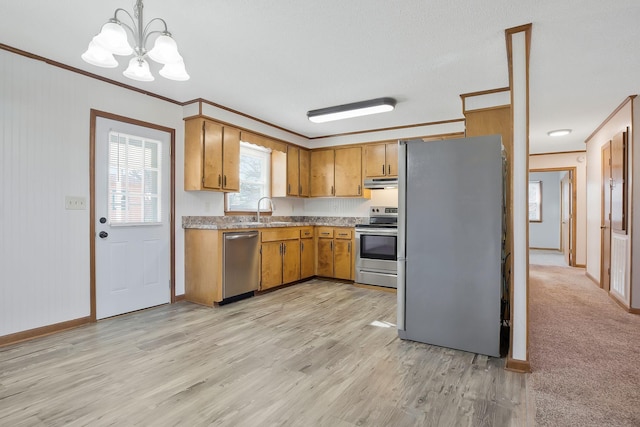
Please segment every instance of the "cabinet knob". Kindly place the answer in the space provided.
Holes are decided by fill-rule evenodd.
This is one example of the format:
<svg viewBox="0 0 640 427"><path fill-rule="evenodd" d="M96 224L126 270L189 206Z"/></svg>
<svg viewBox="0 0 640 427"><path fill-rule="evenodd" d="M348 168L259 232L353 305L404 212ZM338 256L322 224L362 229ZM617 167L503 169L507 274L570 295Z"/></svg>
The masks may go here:
<svg viewBox="0 0 640 427"><path fill-rule="evenodd" d="M360 195L361 193L361 185L358 185L358 190L357 194Z"/></svg>
<svg viewBox="0 0 640 427"><path fill-rule="evenodd" d="M391 175L391 166L389 163L388 168L388 173L386 174Z"/></svg>
<svg viewBox="0 0 640 427"><path fill-rule="evenodd" d="M288 194L291 194L291 184L288 184L288 191L287 189Z"/></svg>
<svg viewBox="0 0 640 427"><path fill-rule="evenodd" d="M224 175L223 186L226 187L227 185L227 179L226 175Z"/></svg>
<svg viewBox="0 0 640 427"><path fill-rule="evenodd" d="M385 173L385 166L383 163L382 168L382 175L386 174Z"/></svg>
<svg viewBox="0 0 640 427"><path fill-rule="evenodd" d="M219 187L222 186L222 178L220 174L218 177L218 185Z"/></svg>

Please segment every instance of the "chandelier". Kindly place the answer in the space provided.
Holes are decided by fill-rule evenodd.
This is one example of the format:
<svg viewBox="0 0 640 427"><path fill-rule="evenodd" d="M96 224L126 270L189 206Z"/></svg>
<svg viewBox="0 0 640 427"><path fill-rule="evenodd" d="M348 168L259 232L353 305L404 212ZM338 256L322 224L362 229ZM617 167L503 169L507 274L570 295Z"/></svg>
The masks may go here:
<svg viewBox="0 0 640 427"><path fill-rule="evenodd" d="M93 37L86 52L81 56L84 61L93 65L108 68L114 68L119 65L113 55L129 56L133 54L128 66L123 75L129 78L140 81L153 81L154 78L150 71L149 64L145 58L147 57L163 65L158 74L170 80L185 81L190 78L186 71L182 56L178 52L177 45L168 30L166 22L160 18L154 18L143 26L143 0L136 0L133 16L121 7L115 10L113 18L103 25L99 34ZM146 45L151 35L157 35L152 50L147 50ZM132 25L128 25L117 18L119 13L124 14L129 17ZM135 47L131 47L128 40L127 31L132 35ZM152 30L151 26L155 23L161 23L160 29Z"/></svg>

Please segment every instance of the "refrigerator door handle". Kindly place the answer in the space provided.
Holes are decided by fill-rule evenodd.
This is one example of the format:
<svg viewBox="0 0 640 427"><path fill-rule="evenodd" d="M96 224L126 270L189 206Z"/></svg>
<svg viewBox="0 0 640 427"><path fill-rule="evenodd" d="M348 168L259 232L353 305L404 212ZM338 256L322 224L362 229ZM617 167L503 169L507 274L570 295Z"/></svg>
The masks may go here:
<svg viewBox="0 0 640 427"><path fill-rule="evenodd" d="M398 141L398 222L397 255L397 328L401 336L405 330L405 307L406 283L405 279L406 275L406 188L407 166L407 141Z"/></svg>

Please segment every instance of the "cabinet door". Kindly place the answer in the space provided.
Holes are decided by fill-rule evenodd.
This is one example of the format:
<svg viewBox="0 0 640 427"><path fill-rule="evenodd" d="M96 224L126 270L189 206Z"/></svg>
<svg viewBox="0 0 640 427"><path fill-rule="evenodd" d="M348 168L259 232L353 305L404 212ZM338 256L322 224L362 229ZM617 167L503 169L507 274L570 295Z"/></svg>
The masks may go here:
<svg viewBox="0 0 640 427"><path fill-rule="evenodd" d="M362 151L361 147L351 147L353 148L335 149L335 196L362 196Z"/></svg>
<svg viewBox="0 0 640 427"><path fill-rule="evenodd" d="M310 193L310 151L301 149L299 152L299 196L309 197Z"/></svg>
<svg viewBox="0 0 640 427"><path fill-rule="evenodd" d="M300 247L299 240L291 240L283 242L283 274L282 283L288 283L296 281L300 279Z"/></svg>
<svg viewBox="0 0 640 427"><path fill-rule="evenodd" d="M283 265L282 258L282 242L277 241L275 242L270 242L262 243L261 252L262 252L261 263L261 289L268 289L282 284Z"/></svg>
<svg viewBox="0 0 640 427"><path fill-rule="evenodd" d="M226 191L239 191L240 181L239 177L240 149L240 131L237 129L229 127L224 127L223 132L223 142L222 147L223 151L222 156L223 165L222 170L223 175L222 180L222 188Z"/></svg>
<svg viewBox="0 0 640 427"><path fill-rule="evenodd" d="M316 274L319 276L329 277L333 277L333 238L324 239L326 238L318 238L317 243L317 265Z"/></svg>
<svg viewBox="0 0 640 427"><path fill-rule="evenodd" d="M310 157L310 197L316 197L330 196L334 195L334 150L323 150L319 151L312 151Z"/></svg>
<svg viewBox="0 0 640 427"><path fill-rule="evenodd" d="M286 194L289 196L299 196L299 151L300 151L297 147L289 146L287 150L287 185Z"/></svg>
<svg viewBox="0 0 640 427"><path fill-rule="evenodd" d="M386 175L392 177L398 175L398 143L388 143L385 150L386 154Z"/></svg>
<svg viewBox="0 0 640 427"><path fill-rule="evenodd" d="M344 279L348 280L352 279L351 269L352 263L352 244L351 240L344 240L336 239L334 242L334 277L340 279Z"/></svg>
<svg viewBox="0 0 640 427"><path fill-rule="evenodd" d="M301 277L302 279L310 277L314 275L315 265L315 248L312 237L305 239L300 239L300 255Z"/></svg>
<svg viewBox="0 0 640 427"><path fill-rule="evenodd" d="M210 121L204 120L203 135L203 159L203 187L210 189L218 189L222 188L222 162L223 154L222 150L223 132L223 127Z"/></svg>
<svg viewBox="0 0 640 427"><path fill-rule="evenodd" d="M385 144L377 144L373 145L367 145L365 148L365 177L381 177L386 175L387 167L385 156Z"/></svg>

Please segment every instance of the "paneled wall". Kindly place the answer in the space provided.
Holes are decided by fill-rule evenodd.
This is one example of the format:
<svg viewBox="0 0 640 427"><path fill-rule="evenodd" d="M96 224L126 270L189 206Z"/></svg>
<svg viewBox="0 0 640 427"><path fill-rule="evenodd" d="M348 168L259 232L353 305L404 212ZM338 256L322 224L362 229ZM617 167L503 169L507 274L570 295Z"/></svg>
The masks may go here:
<svg viewBox="0 0 640 427"><path fill-rule="evenodd" d="M0 336L84 317L90 315L89 256L89 129L91 108L175 128L177 142L183 139L181 107L11 53L0 51L0 246ZM65 210L64 196L80 196L87 200L87 210Z"/></svg>

